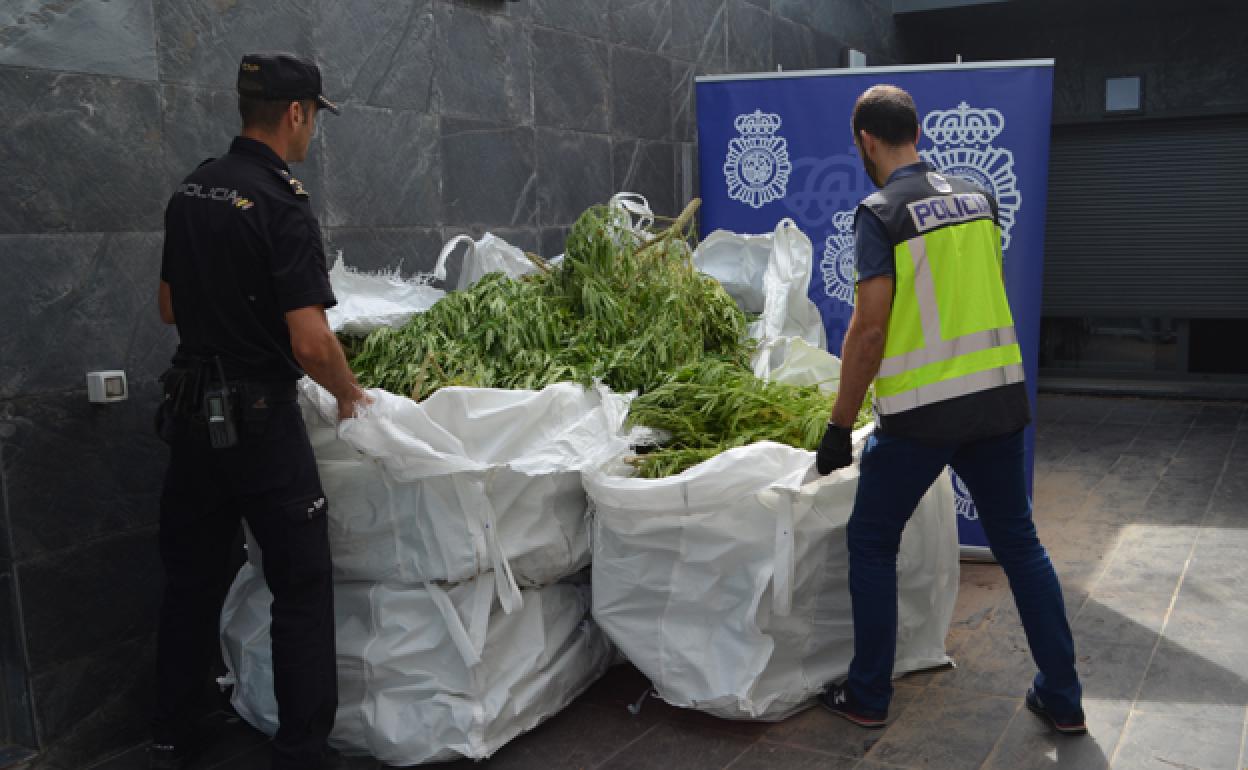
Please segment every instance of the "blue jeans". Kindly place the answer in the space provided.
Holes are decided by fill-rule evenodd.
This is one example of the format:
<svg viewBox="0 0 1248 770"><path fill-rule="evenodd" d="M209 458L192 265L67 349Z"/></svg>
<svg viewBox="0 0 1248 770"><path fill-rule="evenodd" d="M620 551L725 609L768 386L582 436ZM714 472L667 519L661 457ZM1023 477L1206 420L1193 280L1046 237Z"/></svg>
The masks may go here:
<svg viewBox="0 0 1248 770"><path fill-rule="evenodd" d="M902 532L918 503L947 464L961 477L974 501L993 554L1006 573L1038 672L1033 684L1043 703L1057 715L1074 715L1081 709L1081 688L1074 665L1073 641L1057 576L1035 530L1025 479L1023 431L1006 435L964 444L934 446L878 433L869 438L861 458L861 474L854 507L847 529L854 628L854 657L849 670L848 688L865 709L886 714L893 689L891 683L897 635L897 558Z"/></svg>

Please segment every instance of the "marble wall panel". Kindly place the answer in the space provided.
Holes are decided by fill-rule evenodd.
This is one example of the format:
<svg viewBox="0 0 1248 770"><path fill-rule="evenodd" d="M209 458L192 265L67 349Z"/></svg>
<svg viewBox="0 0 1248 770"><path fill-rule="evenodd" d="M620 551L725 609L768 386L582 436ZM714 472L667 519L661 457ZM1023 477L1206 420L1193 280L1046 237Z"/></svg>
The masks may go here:
<svg viewBox="0 0 1248 770"><path fill-rule="evenodd" d="M567 0L530 0L526 4L531 6L532 21L536 25L572 32L580 36L599 39L608 37L608 0L583 0L579 2L567 2Z"/></svg>
<svg viewBox="0 0 1248 770"><path fill-rule="evenodd" d="M435 225L443 220L443 197L440 193L441 160L437 117L420 113L358 106L337 116L327 116L321 124L325 194L325 225L332 227L394 227Z"/></svg>
<svg viewBox="0 0 1248 770"><path fill-rule="evenodd" d="M125 369L133 385L152 380L164 369L175 342L174 332L159 321L156 303L162 237L156 233L91 233L20 236L0 236L0 247L6 279L0 282L0 327L6 330L0 338L0 398L11 398L21 394L85 388L85 372L97 369Z"/></svg>
<svg viewBox="0 0 1248 770"><path fill-rule="evenodd" d="M237 92L232 89L213 89L175 85L164 85L161 89L161 134L163 146L164 194L166 199L183 179L206 159L220 157L227 152L231 141L241 130Z"/></svg>
<svg viewBox="0 0 1248 770"><path fill-rule="evenodd" d="M18 564L18 577L21 586L30 666L34 676L54 666L104 650L122 642L152 633L155 628L162 578L154 529L142 529L88 542L72 549Z"/></svg>
<svg viewBox="0 0 1248 770"><path fill-rule="evenodd" d="M138 717L149 715L153 706L155 683L154 668L155 634L146 634L66 662L50 666L34 675L30 681L40 734L46 737L71 735L79 727L97 720L122 706ZM83 762L89 761L107 745L123 748L145 737L135 717L123 720L130 725L121 736L98 736L93 740L80 742L82 748L75 752L68 745L57 752L62 760L70 759L70 754L77 754ZM116 728L120 714L114 714L108 721Z"/></svg>
<svg viewBox="0 0 1248 770"><path fill-rule="evenodd" d="M699 74L717 74L724 67L725 19L726 0L683 0L672 4L672 27L670 43L665 52L676 58L697 63Z"/></svg>
<svg viewBox="0 0 1248 770"><path fill-rule="evenodd" d="M75 231L157 230L166 192L163 185L153 183L152 170L161 166L161 115L158 89L155 84L114 78L0 67L0 169L6 184L0 186L0 234Z"/></svg>
<svg viewBox="0 0 1248 770"><path fill-rule="evenodd" d="M570 227L543 227L539 233L540 245L538 252L543 256L548 258L565 253L566 242Z"/></svg>
<svg viewBox="0 0 1248 770"><path fill-rule="evenodd" d="M672 87L671 98L672 120L672 137L679 141L690 141L696 139L697 130L696 117L696 89L697 65L674 60L672 64Z"/></svg>
<svg viewBox="0 0 1248 770"><path fill-rule="evenodd" d="M661 56L618 47L611 51L610 75L611 101L611 133L616 136L655 139L668 139L672 130L672 107L670 98L673 77L671 60Z"/></svg>
<svg viewBox="0 0 1248 770"><path fill-rule="evenodd" d="M0 6L0 64L60 71L84 72L144 80L156 80L158 76L156 44L152 0L114 0L110 2L48 2L44 0L9 0Z"/></svg>
<svg viewBox="0 0 1248 770"><path fill-rule="evenodd" d="M313 29L318 4L309 0L269 0L265 2L238 2L234 0L154 0L161 81L230 89L235 87L241 57L247 52L284 51L315 58Z"/></svg>
<svg viewBox="0 0 1248 770"><path fill-rule="evenodd" d="M688 203L692 198L700 196L698 151L696 142L683 142L674 145L675 159L674 163L675 185L675 201L678 206L682 206Z"/></svg>
<svg viewBox="0 0 1248 770"><path fill-rule="evenodd" d="M532 128L497 125L444 117L441 122L441 150L443 165L442 197L447 221L461 226L482 225L489 227L535 227L537 207L534 133Z"/></svg>
<svg viewBox="0 0 1248 770"><path fill-rule="evenodd" d="M615 191L612 186L611 143L609 137L575 132L539 129L537 133L537 168L539 219L542 227L569 225L590 205L606 203Z"/></svg>
<svg viewBox="0 0 1248 770"><path fill-rule="evenodd" d="M446 3L456 5L485 14L522 22L531 20L533 15L528 0L438 0Z"/></svg>
<svg viewBox="0 0 1248 770"><path fill-rule="evenodd" d="M785 71L796 71L816 68L818 57L816 47L816 32L810 28L777 16L773 16L771 32L774 63Z"/></svg>
<svg viewBox="0 0 1248 770"><path fill-rule="evenodd" d="M768 72L773 71L771 15L757 7L742 0L727 0L725 15L727 68L731 72Z"/></svg>
<svg viewBox="0 0 1248 770"><path fill-rule="evenodd" d="M480 119L501 123L532 124L532 57L527 33L523 26L503 16L478 13L465 6L440 3L435 6L436 45L434 50L436 63L435 86L438 109L442 115Z"/></svg>
<svg viewBox="0 0 1248 770"><path fill-rule="evenodd" d="M21 570L33 560L45 560L49 570L58 562L76 561L78 545L154 526L158 520L159 498L168 449L153 435L154 412L160 396L157 384L132 382L129 400L111 404L89 404L84 390L8 401L0 426L7 425L14 434L5 441L3 458L16 562ZM23 570L21 582L27 616L35 609L27 598L32 584ZM155 584L134 586L140 593L154 590ZM60 601L66 598L54 593L43 600ZM163 358L172 353L172 346L161 346ZM57 612L56 607L42 607L42 612ZM64 613L73 603L58 608Z"/></svg>
<svg viewBox="0 0 1248 770"><path fill-rule="evenodd" d="M779 16L801 25L814 29L818 26L819 9L821 4L821 0L771 0L771 12Z"/></svg>
<svg viewBox="0 0 1248 770"><path fill-rule="evenodd" d="M845 66L847 44L833 36L830 36L820 32L814 32L815 59L814 68L819 69L839 68ZM869 59L869 62L874 63L875 59Z"/></svg>
<svg viewBox="0 0 1248 770"><path fill-rule="evenodd" d="M9 559L0 559L0 702L0 739L3 743L31 747L38 745L26 670L24 646L24 628L17 601L17 587L14 580L14 565ZM0 444L0 454L4 446Z"/></svg>
<svg viewBox="0 0 1248 770"><path fill-rule="evenodd" d="M398 3L388 0L364 0L360 2L342 2L338 0L322 0L315 25L315 51L321 63L326 97L349 106L357 104L420 111L433 110L435 20L432 0Z"/></svg>
<svg viewBox="0 0 1248 770"><path fill-rule="evenodd" d="M672 29L673 2L683 2L683 0L608 0L607 15L611 40L619 44L651 52L665 52L670 44Z"/></svg>
<svg viewBox="0 0 1248 770"><path fill-rule="evenodd" d="M904 59L903 48L894 23L891 0L772 0L771 11L778 16L808 28L817 33L852 46L867 53L869 63L875 65L896 63ZM822 64L818 66L843 66L839 64Z"/></svg>
<svg viewBox="0 0 1248 770"><path fill-rule="evenodd" d="M675 198L676 185L674 163L674 144L666 142L619 139L612 144L615 187L617 190L639 193L647 198L655 215L675 217L686 202L677 202Z"/></svg>
<svg viewBox="0 0 1248 770"><path fill-rule="evenodd" d="M608 128L608 49L606 44L570 34L538 28L531 33L534 57L533 97L536 125L541 126L599 132L606 132Z"/></svg>

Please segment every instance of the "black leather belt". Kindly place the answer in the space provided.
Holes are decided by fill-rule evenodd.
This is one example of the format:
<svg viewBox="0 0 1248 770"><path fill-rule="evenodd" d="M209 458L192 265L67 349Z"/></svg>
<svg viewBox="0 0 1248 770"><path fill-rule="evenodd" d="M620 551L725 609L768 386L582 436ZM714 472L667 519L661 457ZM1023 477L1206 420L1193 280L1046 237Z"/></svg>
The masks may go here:
<svg viewBox="0 0 1248 770"><path fill-rule="evenodd" d="M297 388L295 382L230 381L229 388L231 395L240 399L239 403L253 402L262 398L272 404L293 402L297 400Z"/></svg>

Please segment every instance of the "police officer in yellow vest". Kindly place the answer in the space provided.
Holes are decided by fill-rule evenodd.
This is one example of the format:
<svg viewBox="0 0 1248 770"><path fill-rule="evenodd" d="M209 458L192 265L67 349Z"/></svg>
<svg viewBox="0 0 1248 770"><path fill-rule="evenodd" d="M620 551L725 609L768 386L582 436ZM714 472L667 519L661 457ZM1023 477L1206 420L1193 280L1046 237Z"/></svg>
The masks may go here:
<svg viewBox="0 0 1248 770"><path fill-rule="evenodd" d="M863 450L858 491L848 529L855 649L847 681L829 687L820 703L862 727L883 727L887 717L897 633L896 561L902 530L922 496L947 465L953 468L968 488L995 557L1005 569L1038 671L1025 704L1062 733L1086 733L1072 638L1056 573L1035 532L1025 480L1023 430L1031 418L1022 364L1003 281L1001 244L996 200L972 183L938 173L918 158L918 114L908 92L881 84L860 95L851 117L855 142L867 172L879 190L864 200L855 213L855 240L859 270L855 308L844 343L841 388L816 459L823 474L851 464L849 434L870 382L875 381L877 428Z"/></svg>

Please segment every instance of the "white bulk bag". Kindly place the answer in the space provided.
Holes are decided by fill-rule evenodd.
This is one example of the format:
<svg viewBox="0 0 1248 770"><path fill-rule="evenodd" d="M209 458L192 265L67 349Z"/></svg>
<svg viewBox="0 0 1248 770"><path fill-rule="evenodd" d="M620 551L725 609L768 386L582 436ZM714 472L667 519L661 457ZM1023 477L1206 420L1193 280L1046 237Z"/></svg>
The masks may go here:
<svg viewBox="0 0 1248 770"><path fill-rule="evenodd" d="M300 384L300 399L327 500L330 539L335 581L367 580L419 586L428 581L458 582L492 571L499 595L509 611L519 600L518 587L547 585L586 566L589 558L587 501L580 478L580 469L601 463L627 449L627 439L619 435L631 397L571 383L553 384L539 391L448 387L419 402L380 390L369 390L375 402L357 417L338 423L334 397L306 377ZM259 552L251 547L253 563L259 564Z"/></svg>
<svg viewBox="0 0 1248 770"><path fill-rule="evenodd" d="M432 275L419 274L409 279L402 279L397 271L376 273L359 272L345 265L340 252L329 274L330 282L338 304L326 311L328 323L334 331L361 335L382 327L401 327L415 314L425 312L444 296L445 292L429 285Z"/></svg>
<svg viewBox="0 0 1248 770"><path fill-rule="evenodd" d="M673 705L702 710L720 717L778 720L805 706L828 682L843 679L852 656L853 633L845 530L859 478L856 464L821 478L812 469L814 453L766 441L727 451L674 477L652 480L612 475L611 468L585 473L586 488L595 507L592 580L595 618L622 653L650 678L660 696ZM899 559L899 617L896 674L948 663L944 645L958 586L958 548L952 487L946 471L927 493L904 532ZM859 447L869 428L855 433Z"/></svg>
<svg viewBox="0 0 1248 770"><path fill-rule="evenodd" d="M812 271L812 245L809 238L788 218L780 220L772 234L743 235L721 230L714 231L697 247L692 258L695 268L719 281L745 312L761 313L760 319L750 326L750 336L760 340L774 340L786 337L800 337L814 347L826 349L826 334L820 313L808 294Z"/></svg>
<svg viewBox="0 0 1248 770"><path fill-rule="evenodd" d="M699 271L716 279L745 313L761 313L764 308L763 280L770 257L774 240L773 234L743 235L720 229L714 231L699 243L692 257L694 265Z"/></svg>
<svg viewBox="0 0 1248 770"><path fill-rule="evenodd" d="M395 766L467 757L480 760L561 710L603 674L613 655L610 644L589 617L587 587L559 584L526 593L523 608L509 615L498 610L492 586L482 578L448 588L407 588L375 583L349 583L335 585L339 704L330 743L346 754L370 755ZM273 690L269 609L272 598L257 567L245 564L231 588L222 614L222 650L230 674L224 681L235 685L231 703L247 723L272 736L277 729L277 710Z"/></svg>
<svg viewBox="0 0 1248 770"><path fill-rule="evenodd" d="M439 254L433 274L437 280L445 281L447 276L446 265L448 259L458 245L465 244L466 248L462 259L457 285L458 290L467 289L475 284L484 276L491 273L500 272L511 278L517 278L537 270L536 266L521 249L488 232L478 241L467 235L459 235L448 240Z"/></svg>

